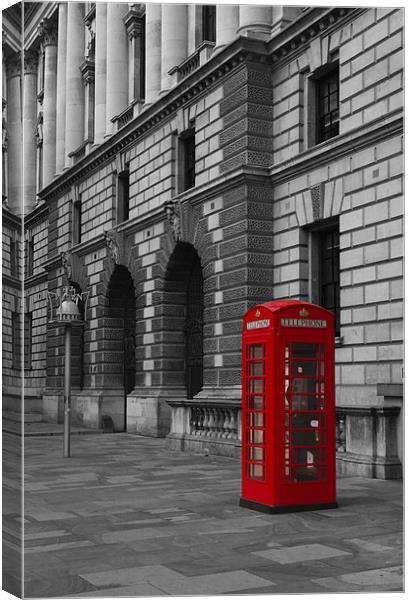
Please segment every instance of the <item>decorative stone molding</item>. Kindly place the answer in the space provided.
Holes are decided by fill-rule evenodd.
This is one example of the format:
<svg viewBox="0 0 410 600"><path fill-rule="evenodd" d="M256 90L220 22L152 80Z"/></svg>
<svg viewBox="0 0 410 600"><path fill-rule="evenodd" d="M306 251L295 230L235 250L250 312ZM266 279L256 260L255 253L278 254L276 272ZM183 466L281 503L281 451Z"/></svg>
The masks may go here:
<svg viewBox="0 0 410 600"><path fill-rule="evenodd" d="M24 73L27 74L34 74L37 72L38 62L38 54L36 51L30 50L25 50L24 53Z"/></svg>
<svg viewBox="0 0 410 600"><path fill-rule="evenodd" d="M87 59L80 65L80 69L83 79L84 83L87 85L94 83L95 79L95 65L94 60Z"/></svg>
<svg viewBox="0 0 410 600"><path fill-rule="evenodd" d="M57 28L55 24L49 19L42 19L39 24L37 28L38 35L41 40L44 47L51 45L57 45Z"/></svg>
<svg viewBox="0 0 410 600"><path fill-rule="evenodd" d="M181 217L180 206L174 201L168 201L163 204L164 208L168 222L170 226L173 238L176 242L181 240Z"/></svg>
<svg viewBox="0 0 410 600"><path fill-rule="evenodd" d="M123 19L124 24L126 28L129 39L141 37L142 33L142 20L145 13L145 9L144 5L138 4L133 4L128 12Z"/></svg>
<svg viewBox="0 0 410 600"><path fill-rule="evenodd" d="M343 183L341 178L330 182L321 183L299 194L295 198L295 206L297 220L300 228L320 220L338 216L341 210L343 199Z"/></svg>
<svg viewBox="0 0 410 600"><path fill-rule="evenodd" d="M120 265L120 246L117 232L113 230L110 231L105 231L104 234L106 245L108 249L108 253L112 263L115 265Z"/></svg>
<svg viewBox="0 0 410 600"><path fill-rule="evenodd" d="M17 53L7 58L6 69L8 79L9 78L15 77L21 75L21 65L22 67L21 60L21 53Z"/></svg>
<svg viewBox="0 0 410 600"><path fill-rule="evenodd" d="M36 139L36 143L37 147L38 147L42 146L43 142L43 113L41 110L38 114L37 121L34 131L34 134Z"/></svg>
<svg viewBox="0 0 410 600"><path fill-rule="evenodd" d="M67 282L70 282L72 279L72 253L69 251L64 251L60 253L61 261L61 265L62 265Z"/></svg>

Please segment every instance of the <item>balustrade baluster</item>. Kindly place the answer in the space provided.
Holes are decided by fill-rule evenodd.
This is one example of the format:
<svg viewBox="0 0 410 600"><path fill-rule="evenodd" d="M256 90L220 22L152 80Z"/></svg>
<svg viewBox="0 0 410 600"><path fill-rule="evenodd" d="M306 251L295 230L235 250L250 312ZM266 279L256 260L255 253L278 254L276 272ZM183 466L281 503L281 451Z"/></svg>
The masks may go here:
<svg viewBox="0 0 410 600"><path fill-rule="evenodd" d="M214 418L213 411L210 407L210 409L208 409L208 431L207 435L210 437L213 437L214 435Z"/></svg>
<svg viewBox="0 0 410 600"><path fill-rule="evenodd" d="M223 433L222 437L224 438L228 438L229 434L229 424L230 420L229 415L229 410L227 409L223 409L222 411L224 420L223 423Z"/></svg>
<svg viewBox="0 0 410 600"><path fill-rule="evenodd" d="M205 436L207 436L209 431L209 426L208 428L209 420L208 409L204 407L203 410L203 431L202 435Z"/></svg>

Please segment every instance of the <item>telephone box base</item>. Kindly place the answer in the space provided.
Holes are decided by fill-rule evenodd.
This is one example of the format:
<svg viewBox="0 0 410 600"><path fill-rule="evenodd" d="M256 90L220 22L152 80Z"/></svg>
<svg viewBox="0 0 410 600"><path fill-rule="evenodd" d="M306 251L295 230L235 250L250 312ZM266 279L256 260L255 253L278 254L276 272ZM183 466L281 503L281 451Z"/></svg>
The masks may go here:
<svg viewBox="0 0 410 600"><path fill-rule="evenodd" d="M338 508L337 502L320 503L314 504L292 505L274 506L266 505L242 498L241 497L239 504L242 507L270 514L277 514L290 512L294 512L330 509Z"/></svg>

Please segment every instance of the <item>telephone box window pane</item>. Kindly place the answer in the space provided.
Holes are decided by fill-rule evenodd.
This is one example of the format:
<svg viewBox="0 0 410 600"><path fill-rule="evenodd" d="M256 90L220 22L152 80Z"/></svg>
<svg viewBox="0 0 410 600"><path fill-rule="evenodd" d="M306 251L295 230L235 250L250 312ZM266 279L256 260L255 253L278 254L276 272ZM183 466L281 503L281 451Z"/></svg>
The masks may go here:
<svg viewBox="0 0 410 600"><path fill-rule="evenodd" d="M319 432L312 429L307 430L293 430L291 435L292 445L295 446L299 445L304 446L319 445Z"/></svg>
<svg viewBox="0 0 410 600"><path fill-rule="evenodd" d="M248 460L251 461L264 462L264 452L263 448L255 446L256 447L252 446L248 447Z"/></svg>
<svg viewBox="0 0 410 600"><path fill-rule="evenodd" d="M316 465L320 463L321 449L319 448L297 448L292 450L292 461L291 461L294 466L299 465L306 465L310 466L314 464Z"/></svg>
<svg viewBox="0 0 410 600"><path fill-rule="evenodd" d="M248 477L252 479L259 480L263 480L264 478L264 466L259 464L252 464L252 463L248 465Z"/></svg>
<svg viewBox="0 0 410 600"><path fill-rule="evenodd" d="M292 468L292 480L296 482L302 482L306 481L319 480L320 474L320 470L317 466L311 465L309 466L305 466L301 467L301 466Z"/></svg>
<svg viewBox="0 0 410 600"><path fill-rule="evenodd" d="M254 395L256 396L251 396L249 400L249 406L250 410L263 410L264 408L264 397L262 396L258 396Z"/></svg>
<svg viewBox="0 0 410 600"><path fill-rule="evenodd" d="M250 376L258 376L260 377L264 375L263 368L264 364L261 362L250 363Z"/></svg>
<svg viewBox="0 0 410 600"><path fill-rule="evenodd" d="M260 430L256 429L249 429L247 433L247 442L250 444L259 444L263 445L264 443L264 432L261 428Z"/></svg>
<svg viewBox="0 0 410 600"><path fill-rule="evenodd" d="M305 429L308 428L312 428L317 429L319 426L319 414L312 412L292 412L292 428L301 428Z"/></svg>
<svg viewBox="0 0 410 600"><path fill-rule="evenodd" d="M264 358L263 348L264 344L254 344L249 347L250 351L250 359L260 359Z"/></svg>
<svg viewBox="0 0 410 600"><path fill-rule="evenodd" d="M292 409L296 411L301 410L318 410L319 406L319 400L316 396L300 395L294 394L296 395L292 395Z"/></svg>
<svg viewBox="0 0 410 600"><path fill-rule="evenodd" d="M249 382L250 389L250 393L264 393L264 379L250 379Z"/></svg>
<svg viewBox="0 0 410 600"><path fill-rule="evenodd" d="M264 418L264 414L260 412L250 412L248 415L248 419L249 427L263 427Z"/></svg>
<svg viewBox="0 0 410 600"><path fill-rule="evenodd" d="M292 368L292 375L315 376L317 375L317 368L318 364L316 360L312 361L313 360L294 360Z"/></svg>
<svg viewBox="0 0 410 600"><path fill-rule="evenodd" d="M316 379L310 378L302 378L298 377L293 379L292 384L292 394L296 392L297 393L309 393L313 394L316 393L317 382Z"/></svg>
<svg viewBox="0 0 410 600"><path fill-rule="evenodd" d="M303 342L296 343L292 343L292 359L299 358L305 358L318 359L318 353L319 349L318 344L307 343Z"/></svg>

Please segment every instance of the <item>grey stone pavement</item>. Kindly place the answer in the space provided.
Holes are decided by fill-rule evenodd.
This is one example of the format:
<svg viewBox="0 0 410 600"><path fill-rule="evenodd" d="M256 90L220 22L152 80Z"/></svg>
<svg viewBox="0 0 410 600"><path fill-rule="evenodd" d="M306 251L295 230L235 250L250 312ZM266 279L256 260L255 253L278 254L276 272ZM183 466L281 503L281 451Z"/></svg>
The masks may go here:
<svg viewBox="0 0 410 600"><path fill-rule="evenodd" d="M165 440L126 434L84 435L72 436L72 457L63 459L62 436L25 437L25 559L24 563L25 597L98 597L268 594L403 591L402 544L403 509L401 481L386 481L349 477L338 477L338 509L269 515L239 507L241 477L239 460L167 450ZM3 494L4 538L10 548L16 548L18 509L6 492L11 480L6 466L3 476L6 490ZM19 444L18 437L7 434L2 443Z"/></svg>

